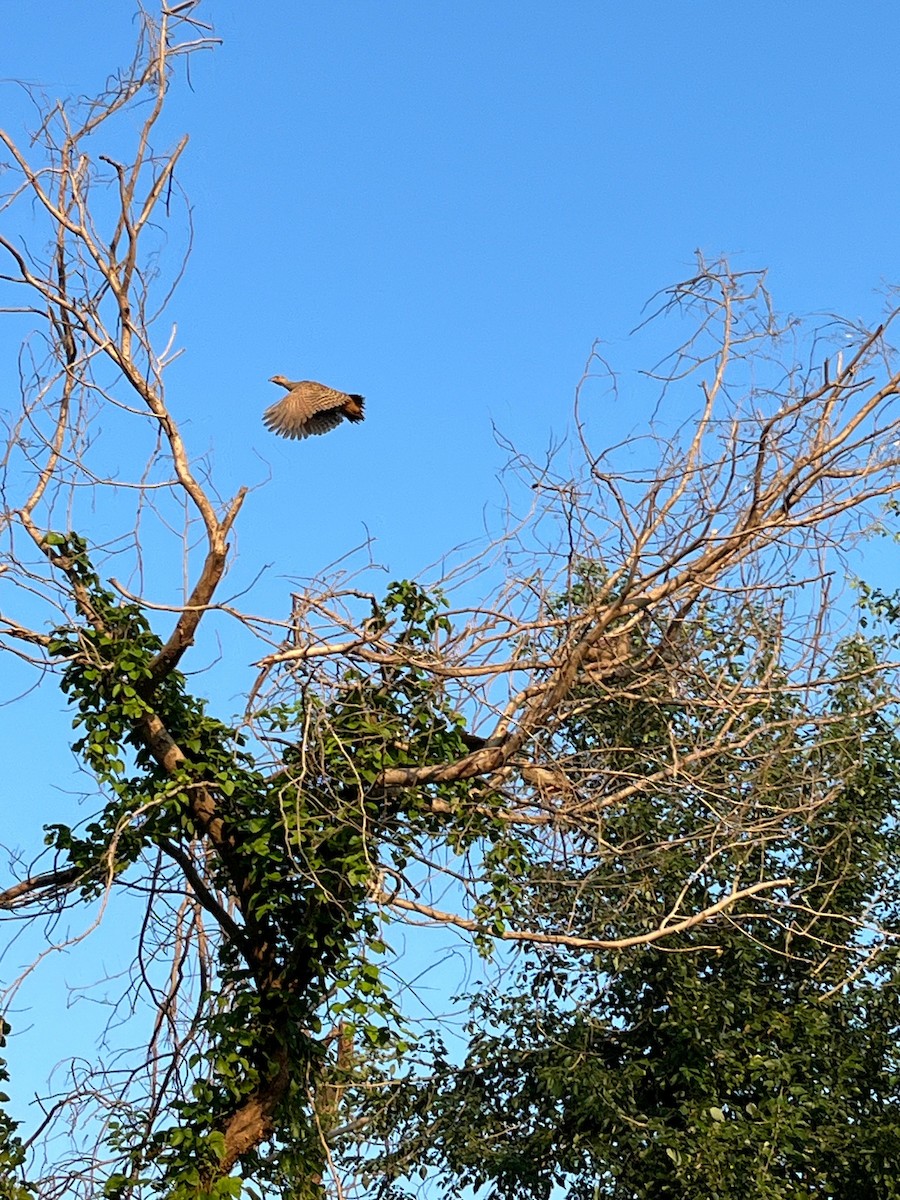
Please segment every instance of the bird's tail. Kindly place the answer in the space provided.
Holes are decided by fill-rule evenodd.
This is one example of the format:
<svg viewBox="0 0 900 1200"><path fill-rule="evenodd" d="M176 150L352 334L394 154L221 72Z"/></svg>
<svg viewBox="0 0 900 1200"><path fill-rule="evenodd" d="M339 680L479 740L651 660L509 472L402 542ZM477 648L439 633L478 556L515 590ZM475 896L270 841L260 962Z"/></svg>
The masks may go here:
<svg viewBox="0 0 900 1200"><path fill-rule="evenodd" d="M365 397L359 394L349 393L349 399L352 403L344 406L344 413L347 419L353 422L358 422L364 420L364 405Z"/></svg>

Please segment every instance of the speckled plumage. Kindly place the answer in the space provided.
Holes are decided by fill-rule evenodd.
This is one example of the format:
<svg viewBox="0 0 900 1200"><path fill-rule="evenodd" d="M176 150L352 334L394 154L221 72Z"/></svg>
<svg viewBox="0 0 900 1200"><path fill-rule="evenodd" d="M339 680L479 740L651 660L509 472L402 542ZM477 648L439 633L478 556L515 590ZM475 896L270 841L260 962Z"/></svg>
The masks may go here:
<svg viewBox="0 0 900 1200"><path fill-rule="evenodd" d="M263 418L265 426L272 432L288 438L297 439L325 433L334 428L345 418L355 423L364 420L364 397L358 394L341 392L311 380L294 381L277 374L269 381L287 389L288 394L265 411Z"/></svg>

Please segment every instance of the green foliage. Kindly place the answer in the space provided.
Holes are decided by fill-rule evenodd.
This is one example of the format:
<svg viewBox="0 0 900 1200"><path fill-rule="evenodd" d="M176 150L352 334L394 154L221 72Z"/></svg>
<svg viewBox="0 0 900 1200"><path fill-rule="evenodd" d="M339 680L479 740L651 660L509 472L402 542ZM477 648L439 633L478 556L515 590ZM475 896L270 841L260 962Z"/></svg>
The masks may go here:
<svg viewBox="0 0 900 1200"><path fill-rule="evenodd" d="M52 558L78 579L88 620L78 627L56 629L49 648L64 664L60 686L77 708L72 727L84 731L72 746L111 798L104 810L80 835L66 825L50 826L47 841L83 872L85 894L91 894L103 886L111 870L120 871L137 860L144 848L162 837L191 838L199 833L191 814L190 793L199 780L216 789L224 799L257 790L261 777L253 770L251 757L242 751L242 736L206 714L206 704L187 693L185 676L175 670L154 681L152 666L162 644L138 605L122 601L100 583L90 564L85 543L77 534L48 534L44 541L52 548ZM149 751L144 724L152 713L161 718L170 736L187 757L181 769L164 770Z"/></svg>
<svg viewBox="0 0 900 1200"><path fill-rule="evenodd" d="M318 1194L324 1152L310 1101L327 1066L322 1020L351 1022L362 1055L389 1061L406 1051L404 1028L378 962L386 950L369 896L381 862L400 872L447 824L435 818L433 798L460 812L466 797L465 785L386 790L377 783L386 768L450 762L465 754L462 719L416 660L448 626L440 601L411 583L393 583L371 621L390 631L398 652L397 663L369 675L347 669L335 699L324 701L311 692L262 716L261 723L289 740L277 769L262 768L239 732L211 716L178 670L156 671L161 643L138 605L121 600L98 580L79 535L49 534L46 552L76 582L83 623L54 631L51 651L62 663L61 686L76 708L74 747L109 798L100 814L80 830L61 824L50 828L47 840L63 861L77 867L85 899L122 878L144 858L172 845L190 858L192 843L205 838L208 886L236 900L238 925L223 924L215 978L210 980L177 1072L178 1088L149 1125L139 1106L110 1125L109 1144L119 1161L107 1179L106 1195L124 1200L146 1191L177 1198L239 1195L242 1182L219 1172L227 1120L249 1098L278 1088L270 1139L278 1153L252 1148L241 1156L242 1177L286 1197ZM456 853L492 830L489 816L451 823L450 839ZM162 765L153 749L150 728L161 724L181 755ZM209 843L209 806L197 802L207 796L223 826L216 843Z"/></svg>
<svg viewBox="0 0 900 1200"><path fill-rule="evenodd" d="M854 639L842 650L822 709L807 712L787 688L769 687L738 715L669 701L666 692L623 695L580 709L554 739L555 754L581 770L581 797L593 785L601 801L618 779L650 778L673 743L683 759L695 748L722 745L705 763L701 787L686 773L631 792L626 803L601 807L602 821L564 865L532 845L526 860L509 864L517 880L516 922L539 931L570 925L586 936L637 935L657 927L683 888L687 913L719 899L743 870L767 879L789 874L793 907L772 920L764 897L735 904L725 922L690 929L657 945L591 952L576 958L538 946L520 954L499 985L472 996L467 1052L461 1065L438 1044L421 1081L409 1081L373 1119L392 1149L371 1167L394 1181L388 1190L401 1195L417 1175L435 1177L441 1194L461 1196L474 1187L503 1200L547 1200L561 1191L575 1200L812 1200L894 1200L900 1192L900 950L864 932L867 919L900 934L900 744L885 714L872 643ZM772 676L772 661L739 624L708 621L696 634L706 675ZM708 816L710 803L740 796L749 835L715 844ZM749 832L752 813L764 822L765 838Z"/></svg>
<svg viewBox="0 0 900 1200"><path fill-rule="evenodd" d="M0 1108L0 1200L32 1200L33 1193L22 1181L22 1172L25 1160L25 1154L21 1141L16 1132L19 1123L14 1121ZM4 1049L10 1030L9 1024L0 1018L0 1050ZM0 1058L0 1085L5 1084L9 1077L4 1058ZM8 1095L0 1089L0 1106L5 1105L9 1099Z"/></svg>
<svg viewBox="0 0 900 1200"><path fill-rule="evenodd" d="M561 1186L576 1200L715 1197L719 1200L786 1200L799 1194L824 1200L893 1199L900 1152L900 1006L896 952L867 961L873 946L855 931L866 913L897 930L900 751L875 681L871 641L846 644L823 710L807 712L779 675L760 614L725 622L708 613L691 630L698 682L685 682L676 701L659 680L609 693L588 679L576 686L567 720L534 736L537 758L566 765L599 816L569 836L564 860L548 839L520 833L504 816L508 798L463 782L385 787L385 770L455 762L467 753L464 722L428 665L436 639L450 630L440 599L407 582L393 583L369 622L397 648L380 666L346 668L330 692L307 688L261 717L258 745L210 714L177 669L157 670L162 644L139 606L119 600L95 575L80 537L50 534L47 549L77 582L83 623L53 634L63 687L75 707L76 749L103 789L107 803L82 830L58 824L47 835L60 859L77 867L84 898L122 882L161 851L192 862L202 841L204 903L221 927L218 949L166 1097L120 1110L109 1126L106 1195L116 1200L156 1194L178 1200L248 1194L318 1197L325 1166L322 1130L361 1110L393 1149L370 1167L395 1187L415 1172L441 1176L449 1193L482 1186L503 1200L546 1199ZM427 1080L401 1074L411 1042L385 970L388 948L371 889L440 853L478 863L477 944L486 955L509 925L606 937L655 931L679 894L684 912L715 903L740 878L789 876L795 918L776 924L756 898L732 906L728 922L686 931L663 944L573 958L537 946L507 964L508 987L473 996L468 1055L461 1068L435 1043ZM221 1171L229 1120L246 1101L273 1095L267 1136L240 1155L240 1176ZM702 678L761 682L738 714L708 704ZM748 822L714 843L709 806L727 801ZM701 748L703 776L658 770L671 753L684 760ZM181 753L162 765L149 732L158 723ZM354 1062L337 1063L334 1023L350 1031ZM0 1128L11 1172L22 1162L12 1125ZM606 584L587 574L575 608ZM232 899L233 919L217 907L216 895ZM637 644L652 651L650 632L637 631ZM625 779L627 800L610 801Z"/></svg>
<svg viewBox="0 0 900 1200"><path fill-rule="evenodd" d="M485 995L472 1026L469 1054L462 1072L443 1062L422 1113L431 1137L418 1147L417 1161L447 1168L450 1193L487 1184L494 1195L548 1197L558 1186L574 1197L787 1200L794 1197L894 1197L900 1140L896 1038L898 1005L886 988L863 983L823 1004L808 983L808 975L774 950L769 955L736 937L712 937L709 950L682 942L676 951L640 950L613 976L610 961L595 961L598 974L573 986L560 982L566 973L545 968L518 979L523 994Z"/></svg>

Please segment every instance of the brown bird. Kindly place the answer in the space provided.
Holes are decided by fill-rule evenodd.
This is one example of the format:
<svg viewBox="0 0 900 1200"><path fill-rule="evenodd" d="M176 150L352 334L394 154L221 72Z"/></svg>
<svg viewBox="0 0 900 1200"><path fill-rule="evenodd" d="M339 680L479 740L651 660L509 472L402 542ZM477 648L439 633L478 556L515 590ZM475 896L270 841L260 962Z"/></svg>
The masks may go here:
<svg viewBox="0 0 900 1200"><path fill-rule="evenodd" d="M288 394L265 411L262 421L270 431L288 438L296 439L322 434L336 427L345 418L355 423L364 420L364 397L358 394L341 392L314 381L293 381L281 375L276 375L269 381L287 389Z"/></svg>

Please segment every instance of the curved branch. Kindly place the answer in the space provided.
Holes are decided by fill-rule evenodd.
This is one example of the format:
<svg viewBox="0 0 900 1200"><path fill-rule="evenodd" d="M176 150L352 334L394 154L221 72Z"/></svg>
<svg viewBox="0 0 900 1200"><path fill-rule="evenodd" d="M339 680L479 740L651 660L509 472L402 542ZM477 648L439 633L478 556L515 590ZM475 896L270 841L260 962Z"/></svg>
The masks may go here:
<svg viewBox="0 0 900 1200"><path fill-rule="evenodd" d="M651 944L682 933L708 922L716 916L728 911L736 902L763 892L791 886L795 880L786 877L772 880L760 881L750 886L732 892L721 900L686 918L672 924L662 923L648 933L613 939L582 937L573 935L509 929L498 932L485 924L381 891L374 891L371 898L377 903L421 916L436 924L450 926L470 933L500 941L561 946L577 950L616 950Z"/></svg>

